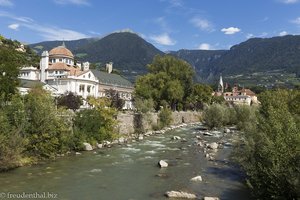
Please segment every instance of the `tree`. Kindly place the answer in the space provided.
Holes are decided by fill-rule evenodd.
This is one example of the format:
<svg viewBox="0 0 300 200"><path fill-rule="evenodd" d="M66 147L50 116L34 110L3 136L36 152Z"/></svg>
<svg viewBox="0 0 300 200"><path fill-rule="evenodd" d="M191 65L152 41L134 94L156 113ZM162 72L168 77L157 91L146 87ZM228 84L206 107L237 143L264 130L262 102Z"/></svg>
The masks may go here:
<svg viewBox="0 0 300 200"><path fill-rule="evenodd" d="M0 47L0 94L4 94L4 100L7 101L11 96L13 94L16 92L16 87L18 86L19 82L18 78L19 72L20 67L25 64L25 56L20 53L12 49L3 47Z"/></svg>
<svg viewBox="0 0 300 200"><path fill-rule="evenodd" d="M61 110L57 110L55 107L54 100L51 95L41 88L33 88L25 97L25 108L27 115L28 121L28 125L26 128L26 136L29 140L27 147L27 153L31 156L33 156L40 159L51 158L51 159L55 158L58 153L63 153L68 147L66 146L68 142L67 141L71 133L68 115L64 116Z"/></svg>
<svg viewBox="0 0 300 200"><path fill-rule="evenodd" d="M71 92L69 92L57 98L57 105L63 107L67 107L65 108L72 109L74 111L78 109L79 109L82 104L82 100L80 96L78 96Z"/></svg>
<svg viewBox="0 0 300 200"><path fill-rule="evenodd" d="M194 84L193 87L192 92L188 98L187 102L189 103L191 108L196 110L203 109L203 104L205 103L210 104L212 99L212 95L213 91L211 87L207 85L199 84Z"/></svg>
<svg viewBox="0 0 300 200"><path fill-rule="evenodd" d="M168 55L166 56L157 56L154 58L152 64L148 65L149 73L146 75L139 77L136 82L135 89L135 95L142 99L151 99L154 101L156 110L158 110L162 106L165 101L174 111L178 103L184 104L187 98L190 94L192 89L194 71L188 63L184 61Z"/></svg>
<svg viewBox="0 0 300 200"><path fill-rule="evenodd" d="M125 102L125 100L120 97L120 93L117 91L112 89L108 89L110 90L106 91L106 95L110 98L111 105L109 106L116 108L118 110L122 110Z"/></svg>
<svg viewBox="0 0 300 200"><path fill-rule="evenodd" d="M258 119L258 123L252 128L247 130L244 135L245 141L245 145L237 150L237 158L247 175L247 184L250 187L255 198L262 199L300 199L300 135L299 114L294 112L294 108L291 103L297 101L297 106L300 103L297 98L299 91L276 90L278 91L271 91L263 92L260 96L261 107L259 108Z"/></svg>

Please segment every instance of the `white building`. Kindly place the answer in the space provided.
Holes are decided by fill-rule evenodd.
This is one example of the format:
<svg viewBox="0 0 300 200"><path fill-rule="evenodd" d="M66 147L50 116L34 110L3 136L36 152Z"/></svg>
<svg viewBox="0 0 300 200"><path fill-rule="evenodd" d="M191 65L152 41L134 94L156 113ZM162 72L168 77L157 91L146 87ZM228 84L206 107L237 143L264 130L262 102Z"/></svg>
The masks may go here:
<svg viewBox="0 0 300 200"><path fill-rule="evenodd" d="M70 50L65 47L64 43L60 46L56 47L49 51L43 51L39 69L34 67L23 67L20 71L19 77L21 81L19 89L22 94L26 94L30 88L39 83L43 85L43 87L51 92L55 96L64 94L68 91L81 96L85 99L89 96L98 97L105 97L108 90L112 89L117 91L120 97L125 100L124 109L133 109L132 102L132 97L133 85L127 80L118 75L112 73L112 63L109 63L107 67L109 73L101 71L89 69L89 63L87 62L80 64L75 64L74 60L74 56Z"/></svg>

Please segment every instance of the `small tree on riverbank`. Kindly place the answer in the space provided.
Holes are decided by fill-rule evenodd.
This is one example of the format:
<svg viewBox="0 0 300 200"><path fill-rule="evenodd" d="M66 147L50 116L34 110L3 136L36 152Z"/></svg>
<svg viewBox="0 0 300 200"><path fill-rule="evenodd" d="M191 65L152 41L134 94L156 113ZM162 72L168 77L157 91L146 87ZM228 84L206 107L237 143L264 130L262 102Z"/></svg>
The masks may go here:
<svg viewBox="0 0 300 200"><path fill-rule="evenodd" d="M247 175L247 183L256 199L300 199L300 121L299 115L300 95L300 91L293 91L279 90L277 91L269 91L265 92L260 95L261 106L258 115L258 123L245 130L244 137L245 141L245 145L238 149L235 154L239 162Z"/></svg>

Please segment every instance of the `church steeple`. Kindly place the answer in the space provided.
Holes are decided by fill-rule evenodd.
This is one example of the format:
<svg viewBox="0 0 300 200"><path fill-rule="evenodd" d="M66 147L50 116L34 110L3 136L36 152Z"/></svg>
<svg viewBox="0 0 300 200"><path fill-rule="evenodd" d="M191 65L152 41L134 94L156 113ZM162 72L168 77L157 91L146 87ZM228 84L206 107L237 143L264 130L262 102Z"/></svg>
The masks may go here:
<svg viewBox="0 0 300 200"><path fill-rule="evenodd" d="M222 78L222 75L220 75L220 78L218 86L218 92L219 92L223 93L224 91L224 86Z"/></svg>

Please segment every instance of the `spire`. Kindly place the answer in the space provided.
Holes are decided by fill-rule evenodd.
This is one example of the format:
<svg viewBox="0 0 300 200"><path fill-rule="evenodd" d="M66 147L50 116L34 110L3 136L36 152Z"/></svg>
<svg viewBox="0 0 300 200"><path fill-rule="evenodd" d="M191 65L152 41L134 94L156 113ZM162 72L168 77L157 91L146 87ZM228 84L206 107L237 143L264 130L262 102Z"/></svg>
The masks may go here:
<svg viewBox="0 0 300 200"><path fill-rule="evenodd" d="M222 92L223 94L224 90L224 86L222 78L222 75L220 75L220 78L218 86L218 92Z"/></svg>
<svg viewBox="0 0 300 200"><path fill-rule="evenodd" d="M66 47L64 40L63 41L61 46Z"/></svg>

